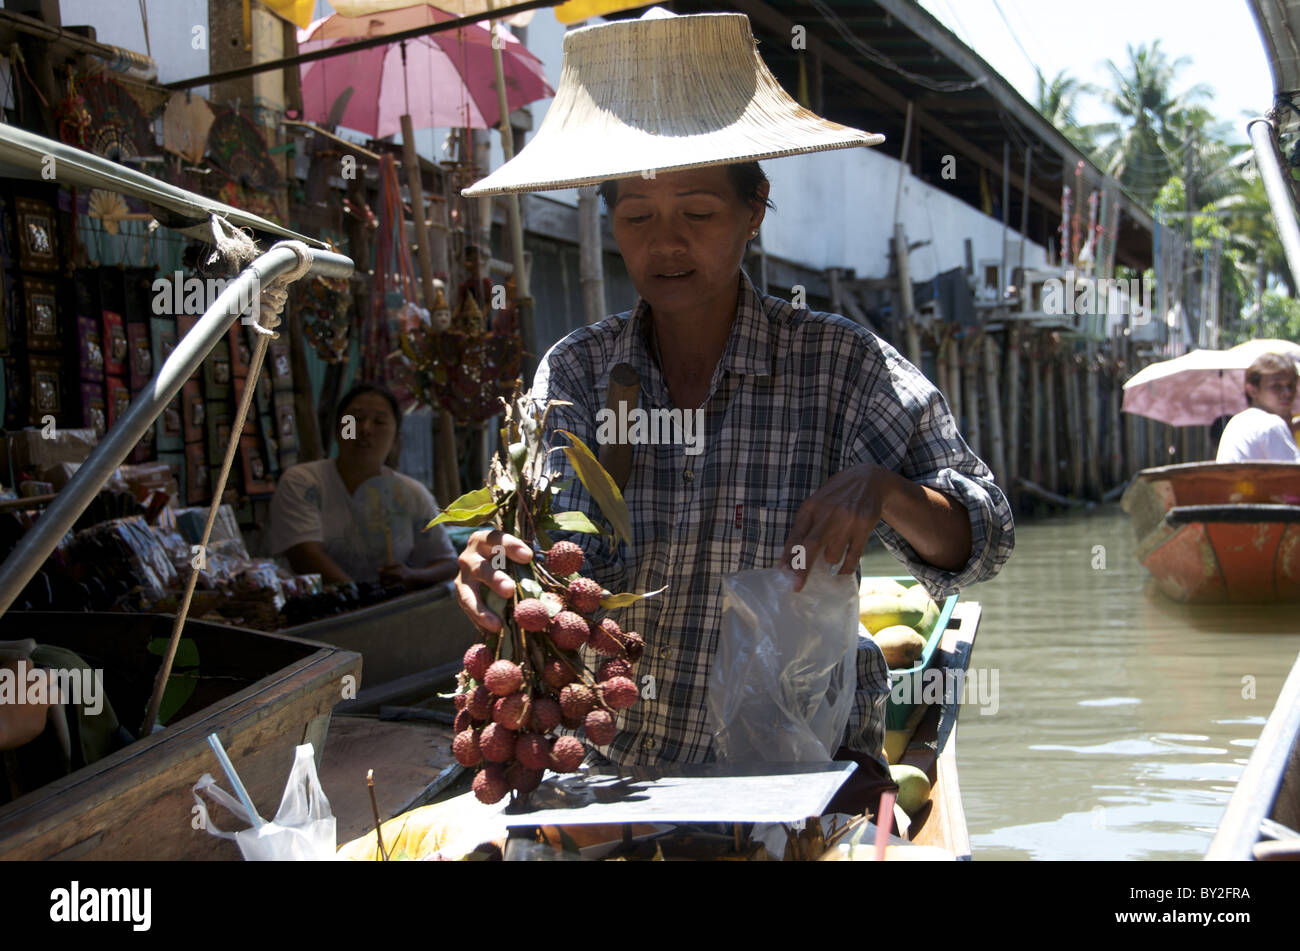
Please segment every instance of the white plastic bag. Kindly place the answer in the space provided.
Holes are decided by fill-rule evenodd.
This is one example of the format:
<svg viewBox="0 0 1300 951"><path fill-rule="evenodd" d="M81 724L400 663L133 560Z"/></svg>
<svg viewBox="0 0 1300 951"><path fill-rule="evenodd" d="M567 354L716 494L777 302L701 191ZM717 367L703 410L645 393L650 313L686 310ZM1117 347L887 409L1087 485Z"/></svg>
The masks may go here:
<svg viewBox="0 0 1300 951"><path fill-rule="evenodd" d="M219 787L211 775L205 773L193 788L193 794L199 809L202 825L211 835L235 840L245 860L290 860L305 861L334 859L336 848L336 821L318 778L312 744L296 746L294 761L275 820L256 826L253 818L239 801ZM234 833L221 830L211 821L202 795L206 795L251 827Z"/></svg>
<svg viewBox="0 0 1300 951"><path fill-rule="evenodd" d="M856 651L858 644L857 585L855 575L833 575L819 562L809 573L803 591L795 593L793 575L780 568L745 571L723 576L723 624L708 681L707 705L714 734L714 749L719 762L827 762L840 747L851 710L856 683Z"/></svg>

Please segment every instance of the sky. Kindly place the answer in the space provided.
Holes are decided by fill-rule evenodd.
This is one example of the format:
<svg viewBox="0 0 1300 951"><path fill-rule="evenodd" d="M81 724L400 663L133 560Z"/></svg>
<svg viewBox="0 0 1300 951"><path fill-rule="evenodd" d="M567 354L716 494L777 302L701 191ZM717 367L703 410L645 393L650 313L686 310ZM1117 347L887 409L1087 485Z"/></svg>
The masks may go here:
<svg viewBox="0 0 1300 951"><path fill-rule="evenodd" d="M920 0L922 6L979 54L1031 103L1036 101L1036 82L1031 60L1049 79L1062 69L1085 82L1110 86L1109 73L1103 65L1106 59L1127 63L1127 45L1158 40L1171 60L1186 55L1190 60L1178 75L1183 87L1205 82L1214 89L1206 105L1233 128L1237 141L1246 141L1244 112L1257 115L1265 113L1272 103L1272 79L1260 35L1245 0L1090 0L1084 4L1057 0ZM1111 119L1108 109L1084 96L1080 101L1079 120L1087 124Z"/></svg>

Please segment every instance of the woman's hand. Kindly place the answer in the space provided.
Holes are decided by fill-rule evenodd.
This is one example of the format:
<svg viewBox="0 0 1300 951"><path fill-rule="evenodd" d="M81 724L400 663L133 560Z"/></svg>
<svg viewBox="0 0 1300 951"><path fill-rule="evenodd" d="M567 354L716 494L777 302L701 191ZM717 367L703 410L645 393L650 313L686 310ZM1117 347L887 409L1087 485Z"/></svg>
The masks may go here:
<svg viewBox="0 0 1300 951"><path fill-rule="evenodd" d="M928 563L947 572L958 572L971 558L972 539L969 513L961 502L944 492L917 484L893 471L869 462L836 474L801 505L786 543L783 566L795 571L795 591L802 590L809 569L821 554L829 565L843 561L839 574L854 573L871 533L882 518Z"/></svg>
<svg viewBox="0 0 1300 951"><path fill-rule="evenodd" d="M888 476L898 476L880 466L868 463L837 473L801 505L786 542L782 565L796 574L795 591L801 590L811 567L821 555L829 566L843 561L839 574L854 572L870 537L883 513L885 496L893 488Z"/></svg>
<svg viewBox="0 0 1300 951"><path fill-rule="evenodd" d="M409 591L429 587L453 577L457 570L457 562L452 559L437 559L424 568L414 568L402 563L384 565L379 570L380 581L386 586L399 584Z"/></svg>
<svg viewBox="0 0 1300 951"><path fill-rule="evenodd" d="M481 629L493 633L502 630L502 619L488 608L485 599L488 589L503 598L511 598L515 592L515 581L504 571L506 558L518 564L526 564L533 559L532 548L517 537L500 532L483 530L472 534L459 559L459 572L455 581L456 592L461 608L475 625Z"/></svg>

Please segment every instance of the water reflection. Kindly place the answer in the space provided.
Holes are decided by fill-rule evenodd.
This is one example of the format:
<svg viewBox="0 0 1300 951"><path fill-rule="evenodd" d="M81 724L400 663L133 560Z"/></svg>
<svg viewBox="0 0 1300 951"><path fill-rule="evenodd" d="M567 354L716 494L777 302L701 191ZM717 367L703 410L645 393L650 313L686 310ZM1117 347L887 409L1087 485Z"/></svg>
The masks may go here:
<svg viewBox="0 0 1300 951"><path fill-rule="evenodd" d="M961 715L959 762L961 786L975 859L1193 859L1204 855L1230 794L1300 647L1299 605L1182 606L1163 598L1135 558L1131 526L1116 505L1090 514L1018 524L1016 553L997 579L968 590L962 597L983 603L984 614L971 665L1000 670L997 715L982 716L970 706ZM898 563L878 549L864 559L864 569L873 574L894 574Z"/></svg>

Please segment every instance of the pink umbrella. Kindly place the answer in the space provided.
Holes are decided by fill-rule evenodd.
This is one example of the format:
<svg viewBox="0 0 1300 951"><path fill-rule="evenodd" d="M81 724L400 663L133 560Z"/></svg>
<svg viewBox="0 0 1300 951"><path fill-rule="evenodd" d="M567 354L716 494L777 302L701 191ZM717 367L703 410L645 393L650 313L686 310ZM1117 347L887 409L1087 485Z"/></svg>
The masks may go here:
<svg viewBox="0 0 1300 951"><path fill-rule="evenodd" d="M400 132L402 114L414 116L418 127L452 127L493 128L500 120L491 31L483 22L303 65L301 75L305 118L312 122L342 125L380 138ZM318 20L298 35L300 51L307 52L358 39L389 34L456 18L451 14L424 4L351 19L337 14ZM540 61L512 36L502 30L504 71L509 110L513 111L533 101L554 96Z"/></svg>
<svg viewBox="0 0 1300 951"><path fill-rule="evenodd" d="M1137 373L1123 385L1123 410L1175 426L1207 425L1223 415L1233 415L1247 408L1244 387L1246 370L1255 359L1265 353L1279 353L1300 363L1300 346L1287 340L1255 339L1225 351L1199 349L1176 358L1151 364Z"/></svg>

